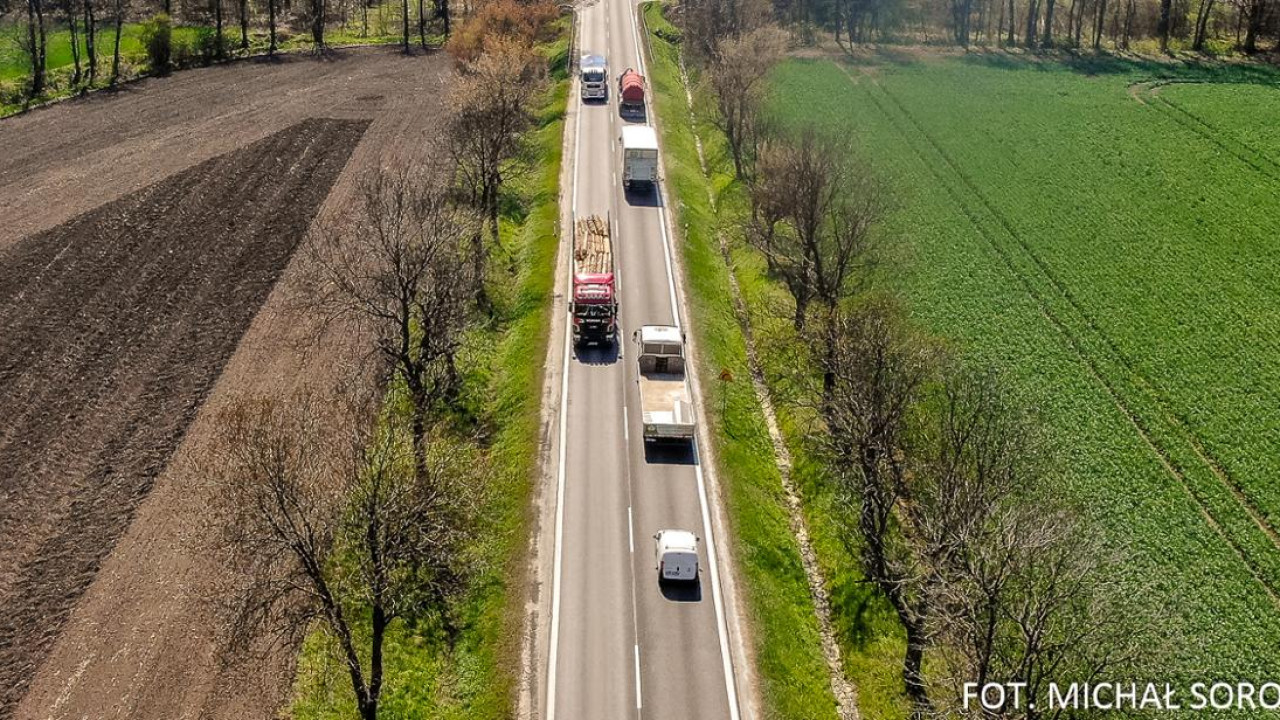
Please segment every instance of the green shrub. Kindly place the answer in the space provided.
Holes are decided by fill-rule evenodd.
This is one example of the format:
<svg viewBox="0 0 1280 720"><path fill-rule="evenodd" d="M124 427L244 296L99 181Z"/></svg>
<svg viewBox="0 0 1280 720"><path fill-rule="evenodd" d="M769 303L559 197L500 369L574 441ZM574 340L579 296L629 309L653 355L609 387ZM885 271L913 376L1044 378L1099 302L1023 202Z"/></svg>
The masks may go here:
<svg viewBox="0 0 1280 720"><path fill-rule="evenodd" d="M193 44L193 51L202 65L210 65L221 55L218 36L215 29L207 27L202 27L197 30Z"/></svg>
<svg viewBox="0 0 1280 720"><path fill-rule="evenodd" d="M164 13L158 13L142 23L140 35L152 73L165 74L170 70L173 50L172 33L172 25L170 17Z"/></svg>

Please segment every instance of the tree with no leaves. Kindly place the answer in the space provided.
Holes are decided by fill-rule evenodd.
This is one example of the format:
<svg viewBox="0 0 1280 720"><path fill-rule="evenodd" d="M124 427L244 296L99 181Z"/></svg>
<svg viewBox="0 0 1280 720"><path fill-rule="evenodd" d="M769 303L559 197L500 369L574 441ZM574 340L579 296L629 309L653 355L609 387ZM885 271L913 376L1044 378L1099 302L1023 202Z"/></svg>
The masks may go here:
<svg viewBox="0 0 1280 720"><path fill-rule="evenodd" d="M118 83L120 76L120 61L121 57L120 48L123 29L124 7L124 0L115 0L114 7L114 19L115 29L112 62L112 72L110 83L113 87Z"/></svg>
<svg viewBox="0 0 1280 720"><path fill-rule="evenodd" d="M810 304L819 301L830 313L857 289L857 282L871 265L873 230L888 211L888 198L877 179L855 157L847 143L820 135L811 126L793 136L767 139L760 146L754 178L749 191L753 212L747 232L748 241L765 255L770 273L784 281L795 303L794 325L797 330L804 329Z"/></svg>
<svg viewBox="0 0 1280 720"><path fill-rule="evenodd" d="M325 29L328 18L328 9L326 0L310 0L310 11L311 31L314 47L317 51L322 50L325 46Z"/></svg>
<svg viewBox="0 0 1280 720"><path fill-rule="evenodd" d="M891 303L875 299L834 314L810 338L827 374L821 413L827 432L818 436L856 541L849 544L861 555L865 575L890 602L907 634L902 677L917 718L939 712L991 716L963 710L962 703L936 701L931 689L951 685L953 702L964 682L1027 682L1027 693L1042 695L1049 682L1094 681L1103 671L1130 670L1138 648L1117 588L1100 578L1098 569L1108 555L1068 510L1032 416L1015 404L995 372L970 370L948 361L929 342L911 335ZM944 662L930 664L949 676L931 681L925 676L924 654L935 647ZM1018 717L1056 717L1032 712Z"/></svg>
<svg viewBox="0 0 1280 720"><path fill-rule="evenodd" d="M373 345L390 378L403 382L411 407L410 429L420 466L425 465L427 431L435 403L458 390L456 356L471 320L473 289L479 281L464 258L463 246L477 225L472 215L451 202L449 179L429 162L415 170L405 167L381 168L362 179L360 207L349 224L332 217L322 222L310 248L319 268L317 286L311 294L321 313L331 320L350 319L373 336Z"/></svg>
<svg viewBox="0 0 1280 720"><path fill-rule="evenodd" d="M775 26L764 26L740 37L720 42L716 53L706 71L706 83L716 104L715 121L726 136L738 179L746 179L749 163L753 161L760 113L769 72L784 57L787 41L785 33Z"/></svg>
<svg viewBox="0 0 1280 720"><path fill-rule="evenodd" d="M277 17L278 0L267 0L268 18L268 32L269 36L268 57L274 57L278 48L278 40Z"/></svg>
<svg viewBox="0 0 1280 720"><path fill-rule="evenodd" d="M97 79L97 53L96 46L97 24L94 6L94 0L83 0L85 50L87 65L87 74L88 84L92 85Z"/></svg>
<svg viewBox="0 0 1280 720"><path fill-rule="evenodd" d="M1103 565L1114 558L1095 533L1088 532L1065 501L1047 447L1031 415L1015 404L997 373L951 367L941 378L914 453L912 501L905 509L907 523L936 579L934 634L951 674L952 703L960 711L962 682L1025 682L1028 697L1044 697L1049 683L1092 682L1105 675L1133 671L1140 649L1154 656L1155 646L1140 639L1141 628L1161 625L1154 612L1141 623L1124 622L1136 615L1123 599L1127 591L1101 576ZM1015 715L1028 720L1060 717L1065 709L1023 707Z"/></svg>
<svg viewBox="0 0 1280 720"><path fill-rule="evenodd" d="M908 497L908 447L912 418L938 363L937 350L907 332L893 303L875 298L851 310L833 313L809 333L814 356L823 359L824 387L820 413L826 428L822 449L849 522L848 546L860 555L865 575L887 598L907 634L902 676L906 692L919 712L931 708L923 673L923 656L930 642L932 601L928 569L907 538L898 533L897 507Z"/></svg>
<svg viewBox="0 0 1280 720"><path fill-rule="evenodd" d="M532 47L515 39L505 38L487 42L483 53L474 61L464 64L450 94L447 124L450 153L455 164L458 182L469 203L483 218L493 244L499 243L500 193L504 182L520 167L525 146L523 134L535 124L534 100L542 90L546 79L545 61ZM484 288L488 252L484 240L484 227L477 227L472 237L471 257L476 285L476 296L482 305L488 305Z"/></svg>
<svg viewBox="0 0 1280 720"><path fill-rule="evenodd" d="M27 33L22 45L30 63L30 83L29 92L31 98L37 98L44 92L46 83L47 49L46 31L44 19L44 8L42 0L26 0L27 12Z"/></svg>
<svg viewBox="0 0 1280 720"><path fill-rule="evenodd" d="M387 630L397 618L438 615L447 622L449 601L462 590L469 575L464 546L476 502L471 458L458 455L445 443L433 445L422 473L417 471L411 444L392 422L375 423L375 403L328 404L306 394L283 400L266 399L236 403L219 416L218 435L210 462L218 492L213 508L234 575L226 609L231 611L228 648L242 653L264 635L294 644L314 626L330 635L350 679L361 719L376 720L384 682L384 644Z"/></svg>
<svg viewBox="0 0 1280 720"><path fill-rule="evenodd" d="M769 3L762 0L689 0L681 4L680 20L687 50L695 60L702 61L717 57L721 42L742 36L767 23L773 11Z"/></svg>

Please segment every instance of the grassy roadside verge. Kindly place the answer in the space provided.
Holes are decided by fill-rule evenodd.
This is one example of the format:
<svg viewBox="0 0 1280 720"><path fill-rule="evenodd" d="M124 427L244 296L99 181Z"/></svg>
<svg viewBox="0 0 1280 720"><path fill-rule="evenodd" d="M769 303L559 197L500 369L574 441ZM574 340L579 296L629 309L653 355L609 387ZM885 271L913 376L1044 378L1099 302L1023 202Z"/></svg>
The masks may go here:
<svg viewBox="0 0 1280 720"><path fill-rule="evenodd" d="M665 178L670 192L699 353L696 359L703 382L705 419L716 447L717 468L726 499L745 610L752 628L751 647L760 681L764 718L831 718L837 714L812 603L797 544L791 531L782 484L765 421L752 386L744 337L734 312L729 275L719 249L720 220L709 198L720 195L729 181L719 165L708 179L701 171L678 64L678 48L663 37L674 37L674 30L662 16L659 4L649 3L644 10L652 51L648 69L664 148Z"/></svg>
<svg viewBox="0 0 1280 720"><path fill-rule="evenodd" d="M791 355L772 342L786 295L766 274L761 257L735 240L746 209L742 188L736 182L722 133L701 122L695 131L702 142L709 176L702 174L678 62L678 31L665 20L659 3L650 3L645 10L654 57L650 70L663 137L667 176L685 241L682 245L699 336L705 356L699 359L705 377L716 377L724 367L740 379L727 389L724 383L709 384L709 411L720 447L722 474L726 482L753 618L767 710L779 717L832 717L835 711L820 650L813 607L789 526L774 456L747 370L743 333L735 319L727 275L733 271L757 337L765 378L781 377ZM847 550L834 513L835 501L802 441L812 427L802 411L771 383L779 424L793 461L792 477L803 497L804 514L819 565L831 596L832 620L846 675L858 692L858 708L865 718L904 717L907 705L900 688L901 633L888 607L861 580L859 569ZM730 238L730 268L719 251L716 232ZM760 620L781 610L787 620Z"/></svg>
<svg viewBox="0 0 1280 720"><path fill-rule="evenodd" d="M543 49L549 59L554 84L545 97L533 139L534 169L511 183L501 230L503 248L495 252L491 285L497 321L472 336L462 362L466 378L465 401L489 431L486 457L491 474L476 555L484 570L461 610L465 630L452 654L445 651L431 627L397 622L388 637L386 651L387 685L384 691L382 713L386 718L495 719L513 716L513 689L518 679L526 565L524 555L532 509L530 501L538 470L541 389L550 322L557 246L558 198L563 126L569 84L564 69L568 45L568 23L561 25L558 41ZM290 716L297 720L350 718L356 715L348 677L326 651L322 633L313 633L301 651Z"/></svg>

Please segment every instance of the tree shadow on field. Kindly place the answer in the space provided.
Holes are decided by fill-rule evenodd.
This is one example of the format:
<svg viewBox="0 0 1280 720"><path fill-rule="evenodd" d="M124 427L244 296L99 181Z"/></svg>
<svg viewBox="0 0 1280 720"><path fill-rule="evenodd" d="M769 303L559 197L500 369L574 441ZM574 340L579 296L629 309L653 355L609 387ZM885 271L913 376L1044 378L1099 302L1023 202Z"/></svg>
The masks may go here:
<svg viewBox="0 0 1280 720"><path fill-rule="evenodd" d="M860 581L847 573L839 573L843 576L840 581L831 584L830 602L833 613L834 629L840 635L848 639L855 648L862 650L883 638L887 634L896 634L901 632L890 606L873 584Z"/></svg>
<svg viewBox="0 0 1280 720"><path fill-rule="evenodd" d="M1129 76L1137 78L1174 80L1188 82L1254 84L1275 85L1280 83L1280 69L1259 62L1230 62L1201 57L1154 57L1126 54L1064 51L1024 52L1008 50L972 49L961 57L961 62L971 65L1003 70L1033 70L1043 72L1067 71L1088 76Z"/></svg>

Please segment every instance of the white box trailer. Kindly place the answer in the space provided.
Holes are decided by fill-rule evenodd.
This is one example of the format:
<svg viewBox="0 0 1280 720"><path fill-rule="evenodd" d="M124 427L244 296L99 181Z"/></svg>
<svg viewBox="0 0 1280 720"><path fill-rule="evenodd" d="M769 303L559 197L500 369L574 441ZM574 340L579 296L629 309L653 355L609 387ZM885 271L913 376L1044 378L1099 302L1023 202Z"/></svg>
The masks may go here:
<svg viewBox="0 0 1280 720"><path fill-rule="evenodd" d="M630 189L638 185L652 186L658 180L658 142L656 133L652 127L647 125L625 125L622 130L621 143L623 152L624 188Z"/></svg>
<svg viewBox="0 0 1280 720"><path fill-rule="evenodd" d="M696 422L685 372L684 337L679 328L668 326L643 326L634 334L639 347L638 357L639 382L643 429L643 438L646 442L667 441L693 441Z"/></svg>

